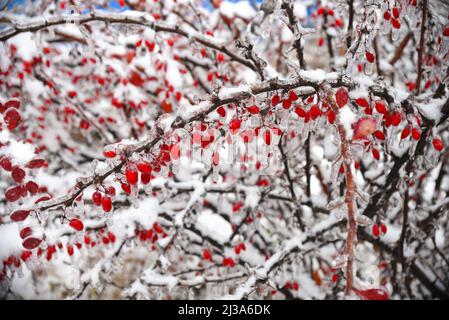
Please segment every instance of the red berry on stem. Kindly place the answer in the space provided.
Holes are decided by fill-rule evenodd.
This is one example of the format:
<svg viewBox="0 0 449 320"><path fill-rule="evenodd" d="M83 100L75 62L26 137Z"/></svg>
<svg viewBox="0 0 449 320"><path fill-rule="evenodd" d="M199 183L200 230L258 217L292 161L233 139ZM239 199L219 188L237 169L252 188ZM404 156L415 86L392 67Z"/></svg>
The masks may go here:
<svg viewBox="0 0 449 320"><path fill-rule="evenodd" d="M434 138L432 142L433 146L434 146L435 150L439 151L439 152L443 150L444 146L442 140L438 138Z"/></svg>
<svg viewBox="0 0 449 320"><path fill-rule="evenodd" d="M372 152L373 156L376 160L380 160L380 154L378 150L374 148L373 148Z"/></svg>
<svg viewBox="0 0 449 320"><path fill-rule="evenodd" d="M92 199L93 203L97 206L101 206L102 202L102 195L99 191L95 191L92 195Z"/></svg>
<svg viewBox="0 0 449 320"><path fill-rule="evenodd" d="M11 175L14 181L18 183L21 183L23 180L26 174L24 170L17 166L16 166L12 168Z"/></svg>
<svg viewBox="0 0 449 320"><path fill-rule="evenodd" d="M247 108L247 109L249 113L254 114L259 114L260 110L260 108L258 106L254 105Z"/></svg>
<svg viewBox="0 0 449 320"><path fill-rule="evenodd" d="M292 103L293 102L289 99L285 99L284 101L283 99L282 106L285 109L289 109L291 107Z"/></svg>
<svg viewBox="0 0 449 320"><path fill-rule="evenodd" d="M400 8L398 7L394 7L392 10L393 15L395 19L398 19L400 15Z"/></svg>
<svg viewBox="0 0 449 320"><path fill-rule="evenodd" d="M412 131L412 138L415 140L419 140L421 136L421 133L419 129L415 128L413 128Z"/></svg>
<svg viewBox="0 0 449 320"><path fill-rule="evenodd" d="M130 167L128 166L125 171L125 174L127 182L131 185L133 185L137 184L138 180L138 174L136 170L132 167Z"/></svg>
<svg viewBox="0 0 449 320"><path fill-rule="evenodd" d="M34 238L30 237L23 241L22 244L25 249L31 250L39 246L42 241L41 239Z"/></svg>
<svg viewBox="0 0 449 320"><path fill-rule="evenodd" d="M70 221L69 226L78 231L80 231L84 229L84 226L81 220L75 218L71 220Z"/></svg>
<svg viewBox="0 0 449 320"><path fill-rule="evenodd" d="M11 220L17 222L22 221L26 219L30 213L30 211L26 210L17 210L13 212L12 212L10 216Z"/></svg>
<svg viewBox="0 0 449 320"><path fill-rule="evenodd" d="M272 106L275 106L280 103L280 99L281 100L279 95L274 95L271 100Z"/></svg>
<svg viewBox="0 0 449 320"><path fill-rule="evenodd" d="M382 131L378 130L376 130L373 134L377 139L381 140L385 140L385 135Z"/></svg>
<svg viewBox="0 0 449 320"><path fill-rule="evenodd" d="M405 139L410 135L411 131L409 127L405 127L402 131L401 135L401 139Z"/></svg>
<svg viewBox="0 0 449 320"><path fill-rule="evenodd" d="M378 225L374 225L372 228L372 232L375 237L379 237L380 234L379 227Z"/></svg>
<svg viewBox="0 0 449 320"><path fill-rule="evenodd" d="M110 197L106 196L104 196L102 200L102 205L103 211L108 212L110 212L112 208L112 202Z"/></svg>
<svg viewBox="0 0 449 320"><path fill-rule="evenodd" d="M312 119L312 120L316 120L321 114L321 111L318 105L315 105L311 107L310 111L310 115Z"/></svg>
<svg viewBox="0 0 449 320"><path fill-rule="evenodd" d="M372 63L375 61L375 57L374 54L368 51L365 52L365 56L366 60L370 63Z"/></svg>
<svg viewBox="0 0 449 320"><path fill-rule="evenodd" d="M381 225L381 230L382 234L386 234L387 232L387 227L383 222Z"/></svg>
<svg viewBox="0 0 449 320"><path fill-rule="evenodd" d="M359 98L355 100L356 104L361 107L365 108L369 107L369 105L368 101L364 98Z"/></svg>
<svg viewBox="0 0 449 320"><path fill-rule="evenodd" d="M341 108L346 105L349 99L348 93L346 89L347 88L341 87L336 91L335 97L337 105Z"/></svg>
<svg viewBox="0 0 449 320"><path fill-rule="evenodd" d="M394 126L398 126L400 124L401 120L401 114L398 112L394 112L391 117L391 124Z"/></svg>
<svg viewBox="0 0 449 320"><path fill-rule="evenodd" d="M222 118L226 117L226 111L224 107L223 106L219 106L221 107L217 108L217 113L221 116L219 117L224 117Z"/></svg>
<svg viewBox="0 0 449 320"><path fill-rule="evenodd" d="M376 101L375 106L377 112L381 114L386 114L388 111L385 105L382 101Z"/></svg>
<svg viewBox="0 0 449 320"><path fill-rule="evenodd" d="M307 116L307 112L302 108L300 106L296 106L295 108L295 112L299 117L304 118Z"/></svg>
<svg viewBox="0 0 449 320"><path fill-rule="evenodd" d="M293 91L293 90L289 92L289 98L291 101L295 101L298 100L298 96L295 91Z"/></svg>
<svg viewBox="0 0 449 320"><path fill-rule="evenodd" d="M393 28L398 29L400 29L401 25L400 20L392 18L391 21L391 25L392 23Z"/></svg>
<svg viewBox="0 0 449 320"><path fill-rule="evenodd" d="M207 262L207 260L212 262L212 255L210 251L211 250L205 249L203 252L203 256L204 260L206 260Z"/></svg>

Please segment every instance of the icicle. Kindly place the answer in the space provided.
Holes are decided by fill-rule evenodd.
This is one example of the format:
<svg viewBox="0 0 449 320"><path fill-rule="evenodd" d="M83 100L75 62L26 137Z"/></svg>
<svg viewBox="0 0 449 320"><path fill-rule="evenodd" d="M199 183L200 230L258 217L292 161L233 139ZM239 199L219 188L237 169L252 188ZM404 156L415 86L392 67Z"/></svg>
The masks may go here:
<svg viewBox="0 0 449 320"><path fill-rule="evenodd" d="M364 72L366 75L370 75L373 74L374 68L374 63L365 63L364 66Z"/></svg>
<svg viewBox="0 0 449 320"><path fill-rule="evenodd" d="M356 219L357 224L363 227L372 225L373 223L373 221L368 217L364 215L358 215L357 214Z"/></svg>
<svg viewBox="0 0 449 320"><path fill-rule="evenodd" d="M401 30L400 29L392 28L392 32L391 33L392 39L393 41L397 41L399 39L401 32Z"/></svg>
<svg viewBox="0 0 449 320"><path fill-rule="evenodd" d="M332 262L332 264L333 268L338 269L343 268L347 265L348 259L347 255L343 254L345 255L338 255Z"/></svg>

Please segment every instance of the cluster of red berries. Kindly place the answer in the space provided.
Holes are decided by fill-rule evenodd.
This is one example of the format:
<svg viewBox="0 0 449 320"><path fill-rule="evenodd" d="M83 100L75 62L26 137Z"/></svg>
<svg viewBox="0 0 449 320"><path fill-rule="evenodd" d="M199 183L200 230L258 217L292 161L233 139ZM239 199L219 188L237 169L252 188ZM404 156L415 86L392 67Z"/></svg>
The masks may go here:
<svg viewBox="0 0 449 320"><path fill-rule="evenodd" d="M150 242L153 244L152 249L153 250L157 249L154 245L160 238L164 238L167 237L167 233L165 231L158 223L154 223L151 229L136 229L136 235L139 239L140 241L145 242Z"/></svg>
<svg viewBox="0 0 449 320"><path fill-rule="evenodd" d="M284 284L284 289L288 290L292 290L297 291L299 290L299 286L298 282L294 281L289 281Z"/></svg>
<svg viewBox="0 0 449 320"><path fill-rule="evenodd" d="M19 111L20 105L20 101L16 99L7 100L4 104L0 103L0 112L3 116L3 120L7 126L8 130L12 131L20 124L21 120L21 116Z"/></svg>
<svg viewBox="0 0 449 320"><path fill-rule="evenodd" d="M383 16L385 21L389 21L391 25L394 29L400 29L401 25L400 16L401 10L399 7L395 7L390 11L385 11Z"/></svg>
<svg viewBox="0 0 449 320"><path fill-rule="evenodd" d="M373 236L378 237L379 237L381 233L384 235L387 233L387 227L385 223L381 223L380 225L378 224L373 225L372 230Z"/></svg>

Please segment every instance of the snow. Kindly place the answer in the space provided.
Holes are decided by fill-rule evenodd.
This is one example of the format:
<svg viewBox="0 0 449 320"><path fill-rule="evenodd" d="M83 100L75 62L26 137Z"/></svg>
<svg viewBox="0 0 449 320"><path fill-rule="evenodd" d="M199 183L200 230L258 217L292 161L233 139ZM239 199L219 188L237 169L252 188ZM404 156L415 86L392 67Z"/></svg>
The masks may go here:
<svg viewBox="0 0 449 320"><path fill-rule="evenodd" d="M344 127L346 132L346 136L348 140L352 139L353 132L352 127L354 123L358 120L358 118L355 112L353 112L351 108L347 105L339 109L339 111L338 116L341 123Z"/></svg>
<svg viewBox="0 0 449 320"><path fill-rule="evenodd" d="M17 55L24 60L30 62L38 53L38 49L36 45L35 36L32 32L26 32L19 34L12 38L8 40L8 44L17 46Z"/></svg>
<svg viewBox="0 0 449 320"><path fill-rule="evenodd" d="M24 166L31 160L33 159L35 155L34 151L34 147L30 144L15 140L9 140L9 145L0 149L0 155L6 155L10 156L14 163ZM0 134L0 142L6 142L9 136L8 132L4 130Z"/></svg>
<svg viewBox="0 0 449 320"><path fill-rule="evenodd" d="M442 116L441 110L443 105L447 101L447 97L442 97L444 98L437 99L433 99L430 101L423 103L415 103L418 108L421 114L427 118L427 119L435 121L437 123L439 122Z"/></svg>
<svg viewBox="0 0 449 320"><path fill-rule="evenodd" d="M19 235L19 227L17 223L9 223L0 225L0 261L7 259L11 255L16 255L20 253L23 249L22 244L22 240Z"/></svg>
<svg viewBox="0 0 449 320"><path fill-rule="evenodd" d="M205 210L198 215L196 227L204 234L212 238L220 243L225 243L230 237L232 233L232 227L225 219L218 215L213 213L209 210Z"/></svg>

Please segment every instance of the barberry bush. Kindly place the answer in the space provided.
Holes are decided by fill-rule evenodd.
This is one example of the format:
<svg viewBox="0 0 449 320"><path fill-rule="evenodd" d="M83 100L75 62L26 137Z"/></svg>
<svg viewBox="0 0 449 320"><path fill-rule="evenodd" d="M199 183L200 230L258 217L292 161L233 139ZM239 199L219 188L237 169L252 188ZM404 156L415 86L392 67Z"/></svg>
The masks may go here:
<svg viewBox="0 0 449 320"><path fill-rule="evenodd" d="M38 0L14 7L2 0L0 20L0 297L11 299L55 298L94 299L116 298L133 299L396 299L449 298L449 223L449 131L449 2L434 0L375 0L317 1L266 0L261 3L214 1L207 7L199 0L130 0L112 1Z"/></svg>

